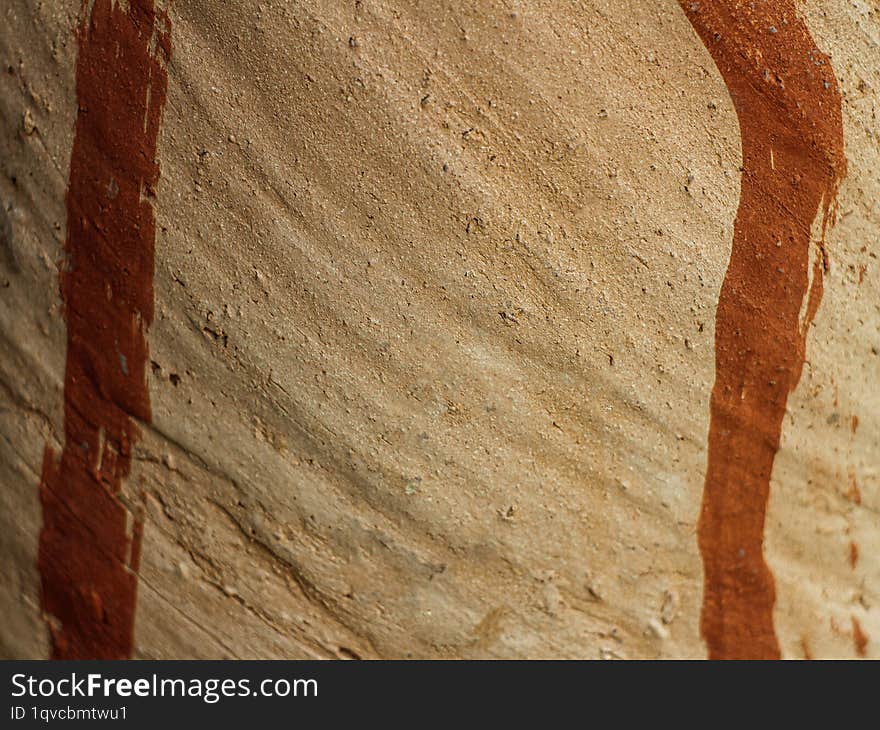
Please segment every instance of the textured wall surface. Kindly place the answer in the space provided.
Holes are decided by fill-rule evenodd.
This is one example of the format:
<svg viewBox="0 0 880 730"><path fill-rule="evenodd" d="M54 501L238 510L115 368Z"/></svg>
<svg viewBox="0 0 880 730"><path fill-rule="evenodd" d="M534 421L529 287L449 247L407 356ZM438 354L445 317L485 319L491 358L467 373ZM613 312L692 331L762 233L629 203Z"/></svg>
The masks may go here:
<svg viewBox="0 0 880 730"><path fill-rule="evenodd" d="M880 271L880 9L875 2L834 0L534 0L263 0L6 0L0 8L0 584L0 656L415 658L880 657Z"/></svg>

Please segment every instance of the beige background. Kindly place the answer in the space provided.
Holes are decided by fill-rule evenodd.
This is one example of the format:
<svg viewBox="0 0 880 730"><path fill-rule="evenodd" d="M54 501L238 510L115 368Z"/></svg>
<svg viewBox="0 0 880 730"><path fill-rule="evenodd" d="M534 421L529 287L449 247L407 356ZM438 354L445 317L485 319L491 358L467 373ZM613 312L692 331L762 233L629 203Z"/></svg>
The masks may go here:
<svg viewBox="0 0 880 730"><path fill-rule="evenodd" d="M695 535L705 463L709 394L714 376L714 312L729 253L739 191L740 139L732 103L714 65L675 0L268 2L177 0L171 9L173 54L160 147L154 322L150 335L153 424L145 429L126 494L134 510L144 490L146 526L135 638L138 657L702 657L706 652L698 632L703 575ZM843 96L849 173L840 192L840 219L828 238L831 263L800 386L792 397L774 473L765 547L777 584L776 627L785 656L853 657L852 617L869 637L868 655L880 656L880 475L878 471L880 340L878 306L880 11L874 3L819 0L801 6L818 46L831 54ZM40 517L37 487L44 443L60 443L65 334L56 282L64 235L64 196L75 109L73 74L77 1L9 0L0 32L0 528L0 655L38 658L48 653L35 566Z"/></svg>

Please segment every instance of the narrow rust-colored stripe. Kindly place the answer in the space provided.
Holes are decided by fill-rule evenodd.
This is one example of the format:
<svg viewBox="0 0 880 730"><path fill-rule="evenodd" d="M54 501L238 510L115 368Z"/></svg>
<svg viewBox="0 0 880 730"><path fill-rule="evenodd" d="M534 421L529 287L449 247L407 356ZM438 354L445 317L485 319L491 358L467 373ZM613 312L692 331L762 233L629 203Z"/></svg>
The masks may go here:
<svg viewBox="0 0 880 730"><path fill-rule="evenodd" d="M740 201L734 228L731 256L719 299L716 318L716 379L711 398L708 461L698 535L705 575L701 628L711 659L769 659L781 656L773 624L774 582L763 555L764 524L774 457L778 451L788 396L798 383L804 363L806 334L822 295L822 276L828 266L824 238L845 169L841 98L830 60L815 45L792 0L678 0L714 60L729 90L740 124L743 163ZM821 211L821 231L810 284L811 229Z"/></svg>
<svg viewBox="0 0 880 730"><path fill-rule="evenodd" d="M156 153L158 132L167 86L165 65L170 54L168 17L149 0L98 0L84 1L79 25L76 76L77 113L67 195L66 261L59 279L68 334L64 390L64 444L60 459L46 446L40 490L43 518L38 560L43 608L51 630L53 659L127 659L132 651L141 527L118 497L130 472L132 447L139 435L136 421L150 422L151 414L146 378L147 347L146 332L153 318L154 221L153 202L159 175Z"/></svg>

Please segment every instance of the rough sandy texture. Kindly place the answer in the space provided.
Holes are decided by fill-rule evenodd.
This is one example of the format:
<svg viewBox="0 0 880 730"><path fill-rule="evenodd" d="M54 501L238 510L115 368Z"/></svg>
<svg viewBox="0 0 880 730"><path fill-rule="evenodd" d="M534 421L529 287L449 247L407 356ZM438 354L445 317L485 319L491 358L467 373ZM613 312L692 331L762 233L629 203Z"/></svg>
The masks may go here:
<svg viewBox="0 0 880 730"><path fill-rule="evenodd" d="M131 654L136 657L706 657L703 560L696 537L706 478L718 302L734 242L746 145L722 63L676 0L559 2L235 2L179 0L171 6L167 97L158 136L152 324L146 334L150 419L138 419L129 472L116 498L143 528ZM796 6L797 21L830 63L839 89L847 170L839 190L837 223L825 235L821 303L804 338L802 376L784 406L764 522L764 562L775 583L773 638L783 657L880 655L879 313L878 308L880 16L873 4L824 0ZM44 519L39 496L44 449L64 450L68 328L59 277L70 252L68 192L79 107L76 80L80 2L9 0L0 32L0 584L0 654L19 657L49 656L60 616L46 613L37 558ZM819 209L804 266L814 276L823 219Z"/></svg>

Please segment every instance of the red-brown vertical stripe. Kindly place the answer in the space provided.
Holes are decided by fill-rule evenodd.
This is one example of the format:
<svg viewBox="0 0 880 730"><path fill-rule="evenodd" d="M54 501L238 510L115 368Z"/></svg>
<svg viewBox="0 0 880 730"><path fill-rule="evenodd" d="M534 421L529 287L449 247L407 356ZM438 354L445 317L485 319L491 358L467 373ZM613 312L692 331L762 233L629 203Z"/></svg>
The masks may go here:
<svg viewBox="0 0 880 730"><path fill-rule="evenodd" d="M854 649L857 656L863 658L867 656L867 650L869 642L869 638L864 632L857 618L854 615L851 619L853 636Z"/></svg>
<svg viewBox="0 0 880 730"><path fill-rule="evenodd" d="M791 0L678 0L717 65L732 98L741 130L743 163L740 201L735 223L731 257L721 291L716 316L716 379L712 394L707 470L698 533L705 574L701 627L711 659L779 658L780 652L773 624L774 582L763 556L764 523L773 463L778 449L788 396L796 386L804 364L806 333L821 298L823 273L828 264L823 237L845 168L840 92L828 57L817 48ZM821 210L822 237L811 273L810 269L811 228Z"/></svg>
<svg viewBox="0 0 880 730"><path fill-rule="evenodd" d="M77 113L67 196L66 260L60 278L67 330L67 350L64 386L64 445L60 459L46 446L40 492L43 515L38 564L41 577L42 603L51 630L53 659L127 659L132 650L141 526L118 498L130 471L132 446L138 437L137 421L150 422L151 412L146 380L147 332L153 316L154 221L153 204L159 172L156 156L157 138L167 85L165 65L170 54L168 17L150 0L84 0L79 27L76 78Z"/></svg>

